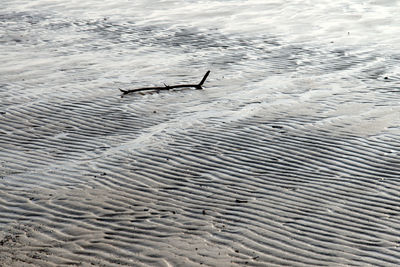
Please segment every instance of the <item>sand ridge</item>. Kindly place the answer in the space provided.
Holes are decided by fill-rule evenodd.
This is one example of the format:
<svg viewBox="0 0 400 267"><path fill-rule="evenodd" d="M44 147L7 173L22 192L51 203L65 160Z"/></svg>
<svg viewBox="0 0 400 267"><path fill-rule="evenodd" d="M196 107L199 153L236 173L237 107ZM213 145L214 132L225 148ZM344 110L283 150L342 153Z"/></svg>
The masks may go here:
<svg viewBox="0 0 400 267"><path fill-rule="evenodd" d="M109 115L100 117L95 114L114 106L105 98L94 103L67 105L81 117L73 118L66 112L57 112L58 106L35 110L39 120L53 120L47 127L54 129L55 125L64 125L62 134L32 129L37 137L41 133L40 145L26 139L34 133L26 132L2 140L5 148L18 146L27 152L6 159L9 165L21 166L19 171L2 176L2 223L11 222L1 237L1 256L5 266L34 265L51 266L73 265L120 266L187 266L274 265L306 266L367 264L374 265L396 265L398 241L396 236L398 156L399 143L387 134L368 138L341 134L336 131L322 131L314 123L294 122L295 118L290 117L276 121L257 116L230 122L211 121L194 124L186 129L170 132L163 128L151 138L154 142L134 148L125 134L160 123L173 113L152 112L148 105L137 106L132 116ZM46 149L55 151L48 154L45 162L39 160ZM117 149L110 149L116 142L128 142ZM15 127L11 120L5 128ZM93 155L92 150L100 151Z"/></svg>
<svg viewBox="0 0 400 267"><path fill-rule="evenodd" d="M311 1L206 1L115 1L101 4L90 1L4 1L0 14L0 154L0 266L360 266L398 266L400 262L399 231L400 114L397 21L398 7L394 1L324 1L317 5ZM134 94L121 98L120 88L125 89L195 81L209 69L211 73L203 90L184 89L172 92Z"/></svg>

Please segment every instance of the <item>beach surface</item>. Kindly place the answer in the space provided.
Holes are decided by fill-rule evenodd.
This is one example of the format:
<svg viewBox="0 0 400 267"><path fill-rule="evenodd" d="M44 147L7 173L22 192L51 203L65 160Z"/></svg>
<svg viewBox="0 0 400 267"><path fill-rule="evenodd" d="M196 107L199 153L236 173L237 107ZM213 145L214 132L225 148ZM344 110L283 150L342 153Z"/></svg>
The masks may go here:
<svg viewBox="0 0 400 267"><path fill-rule="evenodd" d="M400 259L400 39L397 35L400 7L396 1L323 1L319 4L306 1L136 1L132 3L120 0L97 4L93 1L6 1L0 13L0 210L0 266L366 266L399 266ZM202 90L188 89L127 94L122 98L119 88L126 90L140 87L198 83L208 69L212 71Z"/></svg>

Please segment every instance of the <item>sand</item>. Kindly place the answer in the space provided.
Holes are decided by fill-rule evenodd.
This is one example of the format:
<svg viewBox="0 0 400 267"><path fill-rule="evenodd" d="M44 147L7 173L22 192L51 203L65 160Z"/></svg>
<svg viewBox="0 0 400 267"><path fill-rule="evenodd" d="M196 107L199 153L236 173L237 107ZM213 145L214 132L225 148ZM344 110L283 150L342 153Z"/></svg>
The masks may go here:
<svg viewBox="0 0 400 267"><path fill-rule="evenodd" d="M62 102L39 102L9 110L2 115L0 156L2 169L0 209L2 228L0 235L0 266L281 266L325 266L372 265L393 266L399 263L399 211L398 207L399 140L389 134L362 136L341 129L332 124L328 127L317 125L321 118L283 115L278 120L272 109L242 119L185 121L175 119L173 105L166 106L167 102L199 97L206 92L188 90L148 95L134 95L120 99L118 93L97 98Z"/></svg>
<svg viewBox="0 0 400 267"><path fill-rule="evenodd" d="M400 130L399 5L396 1L322 1L318 5L313 1L116 1L69 1L53 0L25 1L3 0L0 17L0 266L329 266L400 266ZM212 71L202 90L182 90L121 96L119 88L126 90L142 87L197 83L208 69Z"/></svg>

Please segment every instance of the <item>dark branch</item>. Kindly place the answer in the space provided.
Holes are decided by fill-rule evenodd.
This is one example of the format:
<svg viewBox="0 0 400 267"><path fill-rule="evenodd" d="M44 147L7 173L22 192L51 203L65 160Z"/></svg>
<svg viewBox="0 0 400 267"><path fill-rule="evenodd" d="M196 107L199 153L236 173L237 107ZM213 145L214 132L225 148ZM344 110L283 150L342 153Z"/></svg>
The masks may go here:
<svg viewBox="0 0 400 267"><path fill-rule="evenodd" d="M167 86L169 85L163 84L166 86L162 87L146 87L133 89L127 90L120 89L120 90L123 94L124 95L135 92L151 90L157 90L155 91L162 90L169 90L177 88L188 88L192 87L196 89L202 89L202 86L206 80L210 72L211 71L207 71L206 73L199 84L186 84Z"/></svg>
<svg viewBox="0 0 400 267"><path fill-rule="evenodd" d="M197 89L202 89L202 87L201 87L204 83L208 76L210 72L211 71L207 71L206 73L199 84L198 85L200 88Z"/></svg>

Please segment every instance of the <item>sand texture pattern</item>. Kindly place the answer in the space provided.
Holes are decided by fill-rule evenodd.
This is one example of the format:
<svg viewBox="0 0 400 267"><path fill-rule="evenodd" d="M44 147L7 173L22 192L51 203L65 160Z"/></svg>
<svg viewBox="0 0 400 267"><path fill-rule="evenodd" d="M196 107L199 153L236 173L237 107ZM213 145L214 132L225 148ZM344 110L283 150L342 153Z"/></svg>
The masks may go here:
<svg viewBox="0 0 400 267"><path fill-rule="evenodd" d="M400 41L398 31L400 7L396 1L299 1L221 0L199 1L195 0L75 1L47 0L27 1L1 0L0 16L0 267L46 266L367 266L400 266ZM158 92L138 92L121 96L120 90L168 85L198 83L208 69L211 73L201 90L187 88Z"/></svg>
<svg viewBox="0 0 400 267"><path fill-rule="evenodd" d="M340 133L340 129L320 129L311 118L302 120L289 116L278 120L268 119L274 114L267 114L230 122L223 122L210 120L192 123L178 131L167 128L182 122L175 122L173 107L164 108L172 100L197 97L203 92L154 94L148 98L135 97L127 98L108 97L71 101L67 104L36 102L22 109L8 110L2 117L1 131L2 195L0 206L2 223L9 223L7 230L2 232L0 243L2 266L40 265L45 266L72 265L125 266L194 266L202 264L211 266L248 265L258 266L275 265L306 266L367 264L374 265L395 265L399 261L398 234L400 225L398 203L399 143L397 138L386 136L366 138ZM23 122L29 116L29 124Z"/></svg>

